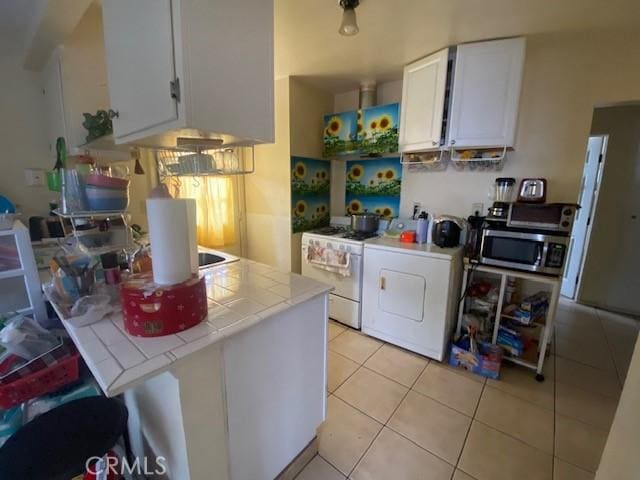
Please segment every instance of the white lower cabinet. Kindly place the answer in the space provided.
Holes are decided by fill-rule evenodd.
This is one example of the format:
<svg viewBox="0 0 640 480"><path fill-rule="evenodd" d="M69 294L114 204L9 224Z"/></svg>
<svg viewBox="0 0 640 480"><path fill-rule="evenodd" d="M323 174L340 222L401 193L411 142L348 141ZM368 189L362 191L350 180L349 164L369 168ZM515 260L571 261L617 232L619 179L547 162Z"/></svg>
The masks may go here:
<svg viewBox="0 0 640 480"><path fill-rule="evenodd" d="M365 246L364 261L362 313L362 331L369 335L440 361L444 358L454 323L461 271L459 249L453 249L451 257L442 256L432 257L421 254L399 252Z"/></svg>

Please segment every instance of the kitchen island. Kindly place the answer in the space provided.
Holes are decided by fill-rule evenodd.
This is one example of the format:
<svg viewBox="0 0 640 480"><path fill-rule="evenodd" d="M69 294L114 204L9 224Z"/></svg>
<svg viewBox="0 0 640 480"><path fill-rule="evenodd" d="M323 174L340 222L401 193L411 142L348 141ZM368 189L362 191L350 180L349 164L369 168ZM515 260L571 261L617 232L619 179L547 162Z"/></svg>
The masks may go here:
<svg viewBox="0 0 640 480"><path fill-rule="evenodd" d="M236 262L204 270L209 305L207 321L177 334L152 338L132 337L125 332L121 313L115 313L91 325L75 328L64 318L63 309L55 305L65 327L106 396L123 395L130 414L129 431L133 455L152 464L155 457L164 457L170 479L274 479L302 452L312 450L317 428L324 420L326 408L326 353L329 286L295 274L279 272L265 265L242 259Z"/></svg>

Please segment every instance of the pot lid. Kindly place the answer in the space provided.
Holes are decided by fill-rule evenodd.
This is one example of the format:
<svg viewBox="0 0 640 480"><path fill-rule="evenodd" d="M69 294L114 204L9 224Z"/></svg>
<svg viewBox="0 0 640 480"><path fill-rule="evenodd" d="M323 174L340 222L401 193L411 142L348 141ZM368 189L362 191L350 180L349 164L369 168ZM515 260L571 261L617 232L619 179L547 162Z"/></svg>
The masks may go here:
<svg viewBox="0 0 640 480"><path fill-rule="evenodd" d="M366 217L364 218L373 217L379 217L380 215L376 213L369 212L366 210L362 211L364 212L355 212L351 214L352 216L361 217Z"/></svg>

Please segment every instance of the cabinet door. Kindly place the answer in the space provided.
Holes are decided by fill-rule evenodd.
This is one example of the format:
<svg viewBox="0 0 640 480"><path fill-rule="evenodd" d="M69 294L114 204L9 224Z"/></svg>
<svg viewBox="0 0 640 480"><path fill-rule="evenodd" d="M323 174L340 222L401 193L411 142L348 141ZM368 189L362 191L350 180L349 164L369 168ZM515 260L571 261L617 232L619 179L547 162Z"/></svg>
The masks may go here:
<svg viewBox="0 0 640 480"><path fill-rule="evenodd" d="M172 4L179 0L103 0L103 16L109 92L111 108L118 112L118 117L113 120L114 134L116 138L143 131L178 119L177 100L171 96L170 82L174 81L176 76L173 25L177 20L173 15L174 9Z"/></svg>
<svg viewBox="0 0 640 480"><path fill-rule="evenodd" d="M457 49L448 140L449 146L462 147L476 147L513 146L514 140L525 51L525 38L510 39L461 45Z"/></svg>
<svg viewBox="0 0 640 480"><path fill-rule="evenodd" d="M400 129L400 150L404 152L436 148L440 145L447 75L448 48L408 65L404 69Z"/></svg>

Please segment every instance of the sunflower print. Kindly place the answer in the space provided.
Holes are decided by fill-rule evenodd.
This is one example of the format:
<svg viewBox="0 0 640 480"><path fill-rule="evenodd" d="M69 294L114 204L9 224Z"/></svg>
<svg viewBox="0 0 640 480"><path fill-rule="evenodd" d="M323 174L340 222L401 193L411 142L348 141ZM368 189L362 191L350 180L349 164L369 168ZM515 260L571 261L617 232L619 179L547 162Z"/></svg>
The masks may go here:
<svg viewBox="0 0 640 480"><path fill-rule="evenodd" d="M395 177L395 171L392 169L388 169L384 172L384 176L385 180L389 181L394 179Z"/></svg>
<svg viewBox="0 0 640 480"><path fill-rule="evenodd" d="M348 208L351 214L352 213L357 213L362 211L362 205L360 201L358 200L352 200L349 204Z"/></svg>
<svg viewBox="0 0 640 480"><path fill-rule="evenodd" d="M298 179L302 179L306 176L307 172L307 170L306 165L302 162L297 162L294 168L294 176Z"/></svg>
<svg viewBox="0 0 640 480"><path fill-rule="evenodd" d="M387 207L383 208L385 209L382 209L382 216L386 217L390 217L391 216L393 212L391 208Z"/></svg>
<svg viewBox="0 0 640 480"><path fill-rule="evenodd" d="M293 213L297 217L304 217L308 207L307 203L303 200L301 200L297 202Z"/></svg>
<svg viewBox="0 0 640 480"><path fill-rule="evenodd" d="M326 131L328 132L330 136L337 136L342 128L342 121L339 116L332 116L327 125Z"/></svg>
<svg viewBox="0 0 640 480"><path fill-rule="evenodd" d="M364 174L364 168L362 165L356 164L351 167L349 174L351 179L353 180L357 180L361 179Z"/></svg>
<svg viewBox="0 0 640 480"><path fill-rule="evenodd" d="M358 110L357 113L357 120L360 121L361 121L362 117L362 110Z"/></svg>
<svg viewBox="0 0 640 480"><path fill-rule="evenodd" d="M374 131L378 130L379 125L377 119L375 119L371 121L369 125L370 130Z"/></svg>
<svg viewBox="0 0 640 480"><path fill-rule="evenodd" d="M390 116L386 114L383 114L378 120L378 127L380 131L385 131L389 130L392 126L392 120Z"/></svg>
<svg viewBox="0 0 640 480"><path fill-rule="evenodd" d="M385 174L385 172L381 170L376 173L376 177L381 180L384 178Z"/></svg>

